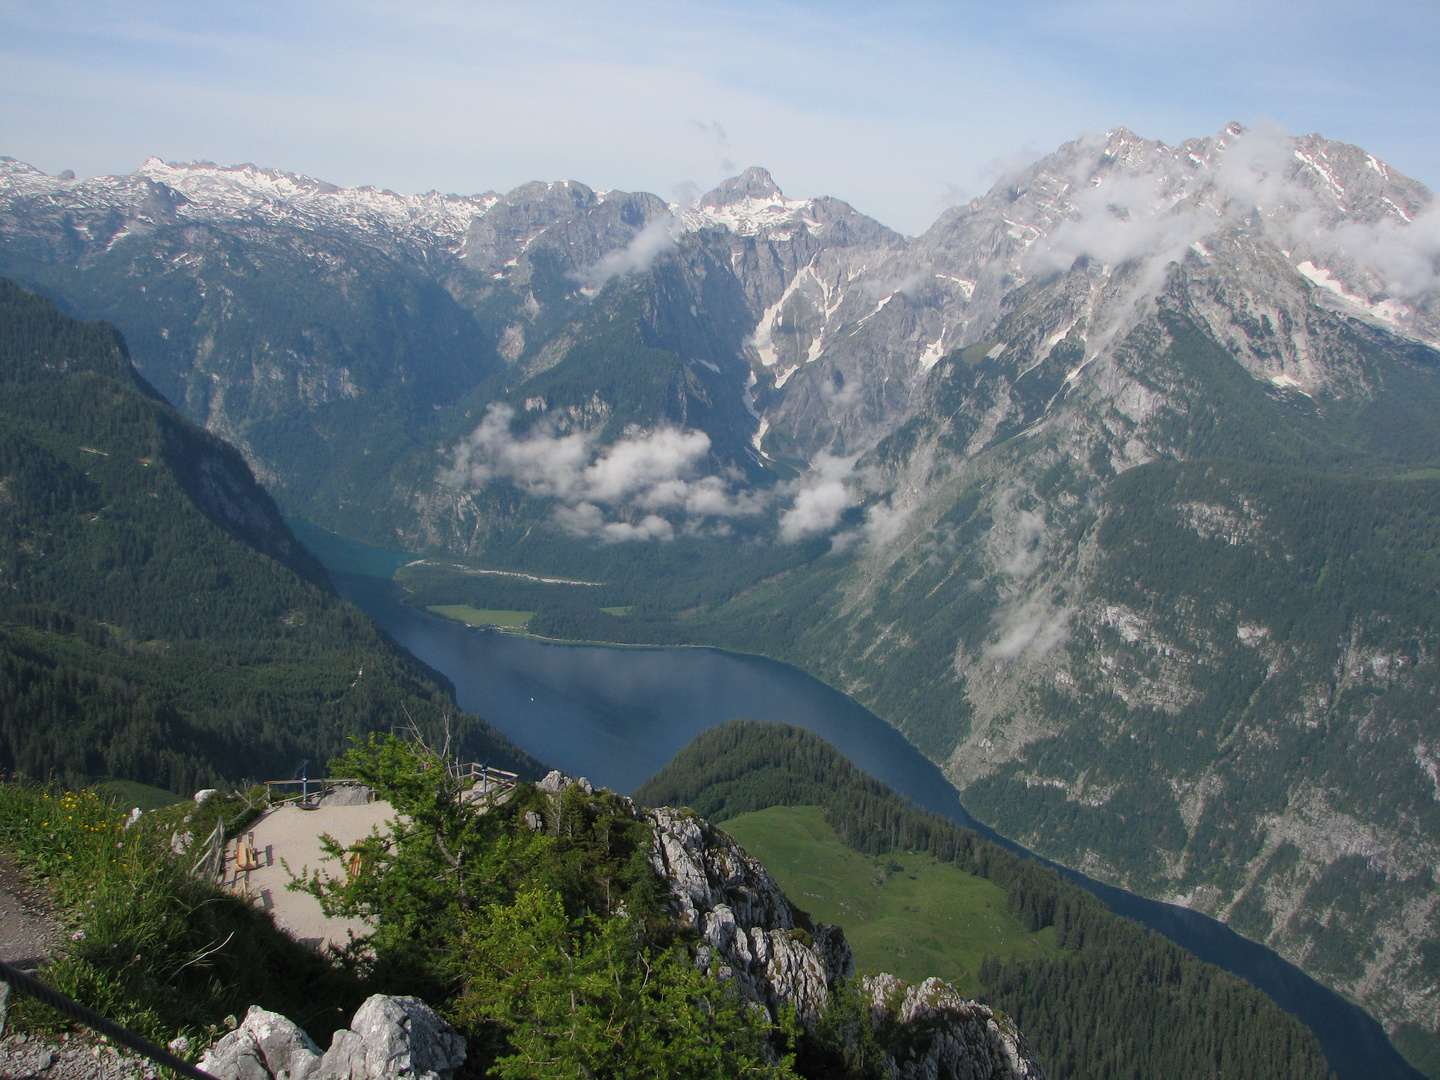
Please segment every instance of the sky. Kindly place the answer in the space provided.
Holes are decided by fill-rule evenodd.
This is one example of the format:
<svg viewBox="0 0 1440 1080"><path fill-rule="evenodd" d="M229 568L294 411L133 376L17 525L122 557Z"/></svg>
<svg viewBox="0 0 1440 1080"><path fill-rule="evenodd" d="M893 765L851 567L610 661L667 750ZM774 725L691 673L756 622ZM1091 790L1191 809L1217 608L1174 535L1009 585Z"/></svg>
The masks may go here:
<svg viewBox="0 0 1440 1080"><path fill-rule="evenodd" d="M597 189L647 190L674 200L752 165L766 166L789 197L837 196L904 233L920 233L948 206L981 192L1006 172L1085 134L1121 126L1168 143L1217 132L1232 119L1355 142L1433 189L1440 186L1440 9L1435 0L1138 2L1134 0L972 2L858 2L658 0L532 2L420 0L250 0L231 4L162 0L0 0L0 152L52 173L71 168L80 176L130 172L152 154L171 161L254 162L343 184L464 193L509 189L530 180L577 179Z"/></svg>

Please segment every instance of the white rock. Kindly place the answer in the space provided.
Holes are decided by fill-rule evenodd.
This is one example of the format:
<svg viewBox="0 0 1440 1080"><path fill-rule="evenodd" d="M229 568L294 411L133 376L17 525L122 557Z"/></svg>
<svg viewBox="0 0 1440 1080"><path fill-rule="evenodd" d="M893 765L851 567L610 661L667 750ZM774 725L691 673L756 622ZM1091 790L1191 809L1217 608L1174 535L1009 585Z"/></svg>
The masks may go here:
<svg viewBox="0 0 1440 1080"><path fill-rule="evenodd" d="M697 966L735 984L748 997L767 1006L773 1016L780 1005L793 1005L802 1019L814 1019L824 1008L836 979L847 977L853 970L853 958L841 930L824 924L811 926L807 917L792 906L766 869L727 834L688 814L665 807L644 813L656 834L651 865L670 889L670 914L681 926L694 927L702 936L696 958Z"/></svg>
<svg viewBox="0 0 1440 1080"><path fill-rule="evenodd" d="M321 1062L320 1049L304 1031L284 1016L252 1006L237 1029L221 1038L198 1062L198 1068L221 1080L306 1080Z"/></svg>
<svg viewBox="0 0 1440 1080"><path fill-rule="evenodd" d="M424 1002L415 997L397 997L377 994L367 999L353 1017L349 1030L336 1032L314 1080L448 1080L466 1059L466 1040Z"/></svg>

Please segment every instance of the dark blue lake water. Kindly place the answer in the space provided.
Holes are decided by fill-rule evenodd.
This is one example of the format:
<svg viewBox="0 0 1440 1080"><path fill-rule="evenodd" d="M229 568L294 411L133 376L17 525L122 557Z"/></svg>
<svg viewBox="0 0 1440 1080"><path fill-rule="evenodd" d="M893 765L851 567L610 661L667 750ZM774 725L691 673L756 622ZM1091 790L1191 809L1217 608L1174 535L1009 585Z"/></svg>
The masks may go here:
<svg viewBox="0 0 1440 1080"><path fill-rule="evenodd" d="M861 768L921 805L1028 856L1032 854L970 817L940 770L894 730L848 697L792 667L762 658L705 648L626 648L549 642L523 636L471 629L405 605L388 575L409 556L354 545L292 521L300 537L331 570L339 588L402 645L453 682L460 707L483 716L523 748L553 766L624 793L633 790L702 731L735 718L782 721L810 729L829 741ZM1315 1031L1335 1072L1344 1080L1424 1080L1403 1058L1372 1016L1316 982L1270 950L1193 911L1148 900L1058 867L1120 914L1136 919L1202 958L1249 980Z"/></svg>

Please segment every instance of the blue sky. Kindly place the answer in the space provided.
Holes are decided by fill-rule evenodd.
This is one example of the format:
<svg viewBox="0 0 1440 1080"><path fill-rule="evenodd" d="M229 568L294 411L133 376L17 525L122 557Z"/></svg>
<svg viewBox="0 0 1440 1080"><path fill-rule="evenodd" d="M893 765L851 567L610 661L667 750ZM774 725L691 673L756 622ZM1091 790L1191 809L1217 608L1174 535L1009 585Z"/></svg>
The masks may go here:
<svg viewBox="0 0 1440 1080"><path fill-rule="evenodd" d="M947 205L985 188L1003 171L1084 133L1121 125L1168 142L1214 133L1233 118L1353 141L1435 188L1440 181L1440 2L1415 0L1350 3L1217 0L1169 5L1135 2L879 3L634 0L627 2L258 1L224 4L159 0L0 2L0 151L50 171L129 172L149 156L271 165L341 183L465 192L504 190L531 179L575 178L598 188L645 189L670 197L692 185L704 189L750 163L766 165L791 196L835 194L902 231L919 232Z"/></svg>

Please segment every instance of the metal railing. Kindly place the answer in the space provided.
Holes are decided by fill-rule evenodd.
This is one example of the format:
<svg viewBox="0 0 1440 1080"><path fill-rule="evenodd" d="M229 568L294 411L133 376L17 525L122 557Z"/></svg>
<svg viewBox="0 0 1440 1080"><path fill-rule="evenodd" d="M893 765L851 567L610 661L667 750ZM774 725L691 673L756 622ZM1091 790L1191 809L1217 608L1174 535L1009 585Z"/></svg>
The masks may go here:
<svg viewBox="0 0 1440 1080"><path fill-rule="evenodd" d="M192 1080L216 1080L211 1074L202 1071L171 1052L118 1025L11 965L0 961L0 979L15 990L33 998L106 1037Z"/></svg>

